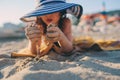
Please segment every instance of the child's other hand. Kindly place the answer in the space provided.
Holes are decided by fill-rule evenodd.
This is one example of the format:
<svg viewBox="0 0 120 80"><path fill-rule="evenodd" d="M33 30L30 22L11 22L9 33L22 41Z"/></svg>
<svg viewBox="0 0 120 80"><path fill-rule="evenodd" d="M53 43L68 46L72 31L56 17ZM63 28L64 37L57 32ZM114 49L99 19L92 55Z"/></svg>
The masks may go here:
<svg viewBox="0 0 120 80"><path fill-rule="evenodd" d="M47 39L48 39L53 42L56 42L60 40L61 36L61 30L57 27L48 27L47 30Z"/></svg>
<svg viewBox="0 0 120 80"><path fill-rule="evenodd" d="M25 28L25 32L27 39L31 41L33 43L38 42L36 41L40 40L41 36L43 33L43 31L39 28L37 24L33 23L26 26L28 27Z"/></svg>

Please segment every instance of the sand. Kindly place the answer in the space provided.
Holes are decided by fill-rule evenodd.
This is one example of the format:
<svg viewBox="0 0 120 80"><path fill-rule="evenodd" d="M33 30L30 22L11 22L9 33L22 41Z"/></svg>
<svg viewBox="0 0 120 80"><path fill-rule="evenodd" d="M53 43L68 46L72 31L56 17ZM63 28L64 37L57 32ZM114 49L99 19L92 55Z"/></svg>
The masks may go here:
<svg viewBox="0 0 120 80"><path fill-rule="evenodd" d="M27 42L27 40L26 39L22 39L24 40L7 42L3 44L1 42L0 47L0 80L120 80L120 51L114 51L96 52L87 52L83 53L79 52L75 52L72 56L68 57L64 57L59 55L52 51L47 55L39 59L27 57L21 58L11 58L10 55L11 52L21 49L26 46Z"/></svg>

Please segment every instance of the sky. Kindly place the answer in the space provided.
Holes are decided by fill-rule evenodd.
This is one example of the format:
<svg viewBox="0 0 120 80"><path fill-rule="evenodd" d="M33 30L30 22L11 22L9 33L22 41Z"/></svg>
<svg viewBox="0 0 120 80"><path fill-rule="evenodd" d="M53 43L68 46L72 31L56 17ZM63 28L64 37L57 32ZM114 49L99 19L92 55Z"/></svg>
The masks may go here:
<svg viewBox="0 0 120 80"><path fill-rule="evenodd" d="M17 24L21 22L19 19L21 17L25 14L31 11L35 8L35 0L0 0L0 25L1 27L3 23L8 22L13 22L11 23ZM67 0L68 1L66 2L75 3L82 5L84 10L83 13L91 13L98 12L102 10L102 2L104 1L106 4L106 9L107 11L112 10L120 10L120 0Z"/></svg>

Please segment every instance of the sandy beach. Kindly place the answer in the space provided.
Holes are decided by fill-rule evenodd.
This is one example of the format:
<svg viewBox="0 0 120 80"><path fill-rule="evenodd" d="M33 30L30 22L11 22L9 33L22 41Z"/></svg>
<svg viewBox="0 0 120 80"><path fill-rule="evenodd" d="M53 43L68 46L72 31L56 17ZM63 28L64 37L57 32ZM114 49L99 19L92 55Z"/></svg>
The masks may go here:
<svg viewBox="0 0 120 80"><path fill-rule="evenodd" d="M0 32L0 80L120 80L120 0L115 1L115 0L75 0L1 0L0 3ZM65 55L60 52L67 53L69 53ZM24 53L28 53L25 56ZM25 57L19 57L24 55ZM31 57L26 57L27 56L33 56Z"/></svg>
<svg viewBox="0 0 120 80"><path fill-rule="evenodd" d="M87 52L83 53L79 52L74 53L72 56L68 57L64 57L59 55L52 51L47 55L38 60L37 59L28 57L24 58L11 58L10 56L11 52L17 51L17 50L21 49L27 45L27 40L25 39L21 39L23 40L14 41L10 41L5 43L1 43L0 46L0 80L16 80L17 77L17 80L120 80L120 51L113 51L95 52Z"/></svg>

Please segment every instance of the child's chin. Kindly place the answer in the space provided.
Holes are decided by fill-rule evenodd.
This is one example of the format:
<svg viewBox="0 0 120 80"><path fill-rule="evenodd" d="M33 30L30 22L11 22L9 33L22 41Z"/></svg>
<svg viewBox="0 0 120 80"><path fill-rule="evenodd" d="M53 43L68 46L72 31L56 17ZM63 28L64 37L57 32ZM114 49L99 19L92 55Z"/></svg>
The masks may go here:
<svg viewBox="0 0 120 80"><path fill-rule="evenodd" d="M50 22L45 24L48 26L50 23Z"/></svg>

